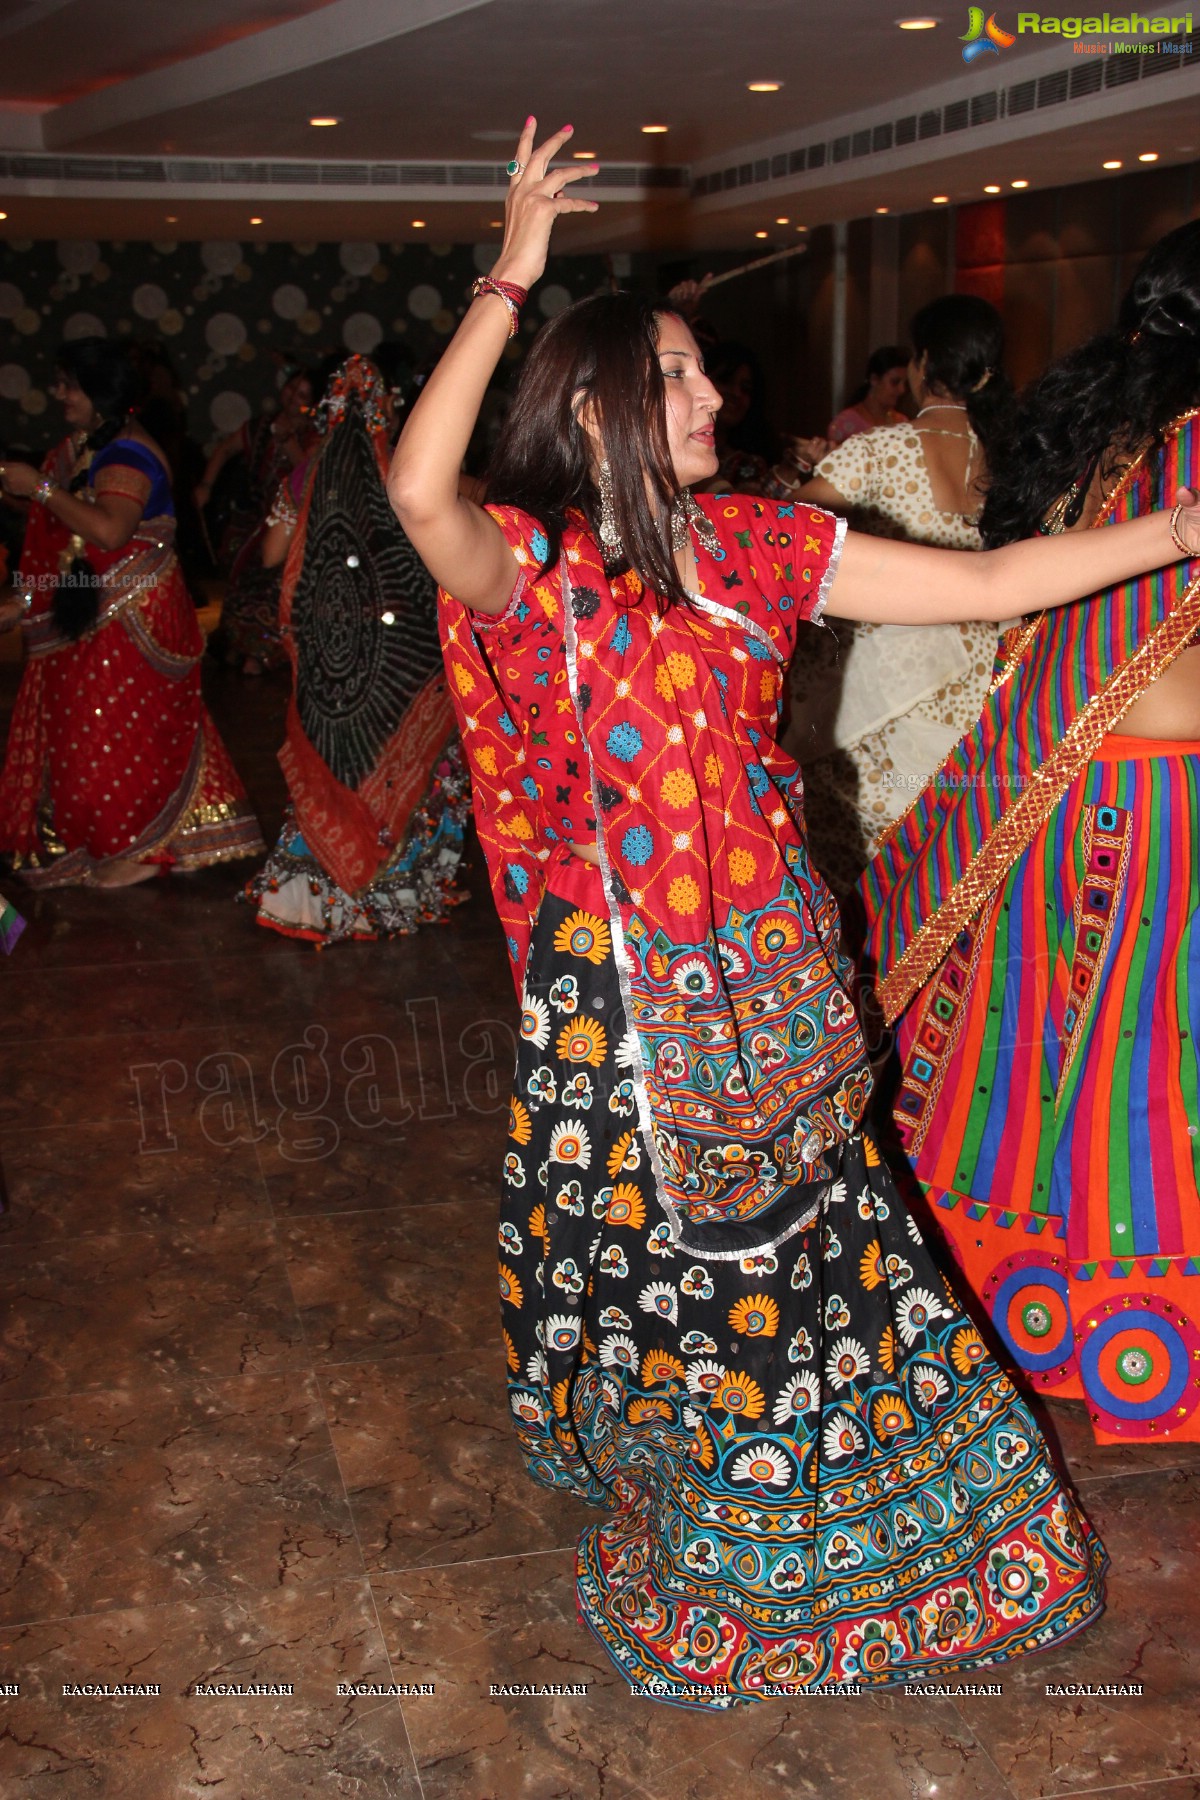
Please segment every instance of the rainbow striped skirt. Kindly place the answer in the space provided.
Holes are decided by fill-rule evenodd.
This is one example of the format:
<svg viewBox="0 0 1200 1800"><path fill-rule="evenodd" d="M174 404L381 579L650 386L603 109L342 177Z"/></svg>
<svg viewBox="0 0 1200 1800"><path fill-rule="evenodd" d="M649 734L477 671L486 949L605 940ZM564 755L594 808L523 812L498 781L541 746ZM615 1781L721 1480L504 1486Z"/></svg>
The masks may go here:
<svg viewBox="0 0 1200 1800"><path fill-rule="evenodd" d="M894 1111L909 1154L970 1287L982 1299L1015 1365L1038 1391L1086 1399L1096 1437L1103 1442L1157 1439L1200 1441L1200 770L1200 746L1109 735L1012 867L1006 880L905 1015L899 1031L903 1076Z"/></svg>

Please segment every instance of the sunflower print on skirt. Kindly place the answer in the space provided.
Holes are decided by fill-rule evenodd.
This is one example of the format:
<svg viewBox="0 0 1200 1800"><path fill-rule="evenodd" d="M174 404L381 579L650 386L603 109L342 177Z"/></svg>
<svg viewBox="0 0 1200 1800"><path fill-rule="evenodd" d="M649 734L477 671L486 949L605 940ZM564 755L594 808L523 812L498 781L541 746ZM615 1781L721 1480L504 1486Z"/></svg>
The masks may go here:
<svg viewBox="0 0 1200 1800"><path fill-rule="evenodd" d="M583 1533L577 1561L579 1609L635 1689L684 1704L730 1706L797 1685L920 1680L1041 1648L1074 1632L1102 1609L1104 1551L1054 1471L1037 1425L941 1278L871 1142L859 1136L844 1147L835 1180L796 1188L790 1201L749 1223L688 1224L683 1245L672 1241L639 1122L635 1047L626 1024L609 927L602 916L548 894L535 927L523 1000L500 1229L501 1295L511 1410L530 1473L544 1485L573 1492L613 1515Z"/></svg>

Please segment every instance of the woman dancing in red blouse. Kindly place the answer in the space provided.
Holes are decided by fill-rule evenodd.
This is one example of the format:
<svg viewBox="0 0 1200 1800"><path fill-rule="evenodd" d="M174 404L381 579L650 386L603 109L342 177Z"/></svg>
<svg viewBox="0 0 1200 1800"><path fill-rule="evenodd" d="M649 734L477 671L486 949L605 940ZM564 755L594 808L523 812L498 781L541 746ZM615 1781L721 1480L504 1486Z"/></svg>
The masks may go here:
<svg viewBox="0 0 1200 1800"><path fill-rule="evenodd" d="M442 640L497 902L523 1010L499 1231L502 1308L512 1410L530 1473L607 1511L578 1546L579 1609L638 1693L717 1708L828 1682L894 1683L1017 1655L1066 1638L1101 1608L1103 1551L1055 1473L1037 1426L939 1275L860 1122L871 1082L832 899L807 859L798 769L775 743L782 684L799 620L829 615L918 624L1006 616L1015 581L1031 605L1048 606L1183 552L1164 515L1087 540L1014 545L988 556L854 537L828 513L762 499L687 494L714 471L715 393L684 322L628 294L590 299L556 317L532 347L480 507L458 493L458 470L486 387L561 213L591 208L570 186L589 170L552 167L569 127L536 148L530 119L513 160L503 251L413 411L392 465L389 491L410 539L442 586ZM1200 506L1174 514L1173 529L1200 543Z"/></svg>

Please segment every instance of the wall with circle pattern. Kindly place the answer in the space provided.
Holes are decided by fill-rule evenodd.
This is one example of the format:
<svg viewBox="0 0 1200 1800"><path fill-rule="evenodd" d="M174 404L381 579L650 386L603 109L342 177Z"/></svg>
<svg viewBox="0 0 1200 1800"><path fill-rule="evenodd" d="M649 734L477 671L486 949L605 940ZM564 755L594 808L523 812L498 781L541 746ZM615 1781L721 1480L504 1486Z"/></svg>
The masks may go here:
<svg viewBox="0 0 1200 1800"><path fill-rule="evenodd" d="M382 242L313 243L36 241L15 239L0 243L0 444L42 452L62 434L61 416L48 395L60 342L97 333L159 345L167 353L187 404L190 435L207 446L271 402L290 362L316 362L330 352L369 352L386 339L404 340L418 367L444 345L466 305L472 279L492 266L498 245L391 244ZM602 256L553 259L509 355L516 362L539 325L571 302L634 272L628 256L613 270Z"/></svg>

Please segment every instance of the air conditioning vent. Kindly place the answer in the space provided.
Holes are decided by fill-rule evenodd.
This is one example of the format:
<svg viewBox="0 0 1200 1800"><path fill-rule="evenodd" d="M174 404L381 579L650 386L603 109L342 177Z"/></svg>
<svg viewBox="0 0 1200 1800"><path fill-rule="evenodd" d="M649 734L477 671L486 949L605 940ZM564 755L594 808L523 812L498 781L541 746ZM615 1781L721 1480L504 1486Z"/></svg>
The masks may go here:
<svg viewBox="0 0 1200 1800"><path fill-rule="evenodd" d="M946 106L943 110L943 130L947 133L955 132L967 128L969 123L969 103L965 99Z"/></svg>
<svg viewBox="0 0 1200 1800"><path fill-rule="evenodd" d="M1037 105L1039 109L1064 102L1068 96L1068 71L1058 71L1039 79L1037 85Z"/></svg>
<svg viewBox="0 0 1200 1800"><path fill-rule="evenodd" d="M1087 96L1099 92L1103 84L1103 63L1098 59L1090 62L1086 62L1070 71L1069 90L1071 98Z"/></svg>
<svg viewBox="0 0 1200 1800"><path fill-rule="evenodd" d="M1008 116L1027 113L1035 109L1036 102L1036 83L1032 80L1016 84L1008 89Z"/></svg>

